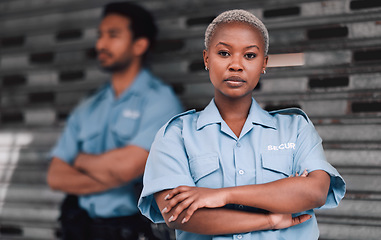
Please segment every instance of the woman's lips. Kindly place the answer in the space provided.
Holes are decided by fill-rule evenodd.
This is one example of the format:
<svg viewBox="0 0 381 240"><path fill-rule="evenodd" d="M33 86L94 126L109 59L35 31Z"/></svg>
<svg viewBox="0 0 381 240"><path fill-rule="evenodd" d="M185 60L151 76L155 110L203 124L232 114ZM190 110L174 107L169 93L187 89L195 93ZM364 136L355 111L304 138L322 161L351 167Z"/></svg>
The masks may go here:
<svg viewBox="0 0 381 240"><path fill-rule="evenodd" d="M246 81L241 78L237 76L231 76L224 80L224 81L228 86L233 87L239 87L243 85Z"/></svg>

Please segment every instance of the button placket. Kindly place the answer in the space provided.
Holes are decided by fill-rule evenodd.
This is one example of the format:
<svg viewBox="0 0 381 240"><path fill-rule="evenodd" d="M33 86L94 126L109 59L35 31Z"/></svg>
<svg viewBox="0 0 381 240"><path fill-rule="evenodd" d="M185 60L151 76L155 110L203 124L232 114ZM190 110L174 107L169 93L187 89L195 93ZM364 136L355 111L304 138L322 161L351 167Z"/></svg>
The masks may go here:
<svg viewBox="0 0 381 240"><path fill-rule="evenodd" d="M238 176L243 176L245 174L245 170L244 170L240 167L241 163L239 163L235 166L237 166L238 174ZM237 153L243 151L240 149L242 145L237 139L236 145L235 143L236 148L235 146L236 149L235 150L236 154L239 154ZM237 184L241 184L242 179L240 180L241 179L237 179Z"/></svg>

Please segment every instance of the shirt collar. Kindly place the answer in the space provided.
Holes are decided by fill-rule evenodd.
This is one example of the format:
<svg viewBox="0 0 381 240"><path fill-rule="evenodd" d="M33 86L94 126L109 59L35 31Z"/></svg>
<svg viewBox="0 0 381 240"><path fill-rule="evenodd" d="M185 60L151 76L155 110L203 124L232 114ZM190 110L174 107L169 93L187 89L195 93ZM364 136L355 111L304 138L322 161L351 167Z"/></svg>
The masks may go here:
<svg viewBox="0 0 381 240"><path fill-rule="evenodd" d="M135 94L139 95L144 94L144 93L149 87L149 80L151 79L151 75L149 71L146 69L142 69L137 75L133 81L130 87L129 87L123 91L118 99L118 101L123 101L130 97L131 95ZM115 95L112 88L112 84L110 82L109 86L113 96L115 96Z"/></svg>
<svg viewBox="0 0 381 240"><path fill-rule="evenodd" d="M249 112L248 119L249 120L254 124L258 124L263 126L272 128L276 129L276 123L272 115L270 115L267 111L263 110L255 100L256 99L252 98L252 104Z"/></svg>
<svg viewBox="0 0 381 240"><path fill-rule="evenodd" d="M256 101L252 97L252 102L248 116L246 122L250 121L254 124L258 124L263 126L272 128L276 129L276 125L274 120L272 116L266 111L261 108ZM211 101L203 111L201 111L199 117L197 121L197 131L209 124L220 123L224 121L221 116L213 98Z"/></svg>
<svg viewBox="0 0 381 240"><path fill-rule="evenodd" d="M218 110L216 104L215 106L214 97L206 107L205 109L200 112L197 122L197 130L199 130L205 126L211 124L217 123L221 123L223 120Z"/></svg>

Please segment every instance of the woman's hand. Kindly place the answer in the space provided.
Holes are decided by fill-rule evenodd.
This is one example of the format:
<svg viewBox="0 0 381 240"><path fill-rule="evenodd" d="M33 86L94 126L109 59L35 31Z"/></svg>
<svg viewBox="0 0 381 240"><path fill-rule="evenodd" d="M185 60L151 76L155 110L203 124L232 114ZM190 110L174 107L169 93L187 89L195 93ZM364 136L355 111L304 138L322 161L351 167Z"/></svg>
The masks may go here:
<svg viewBox="0 0 381 240"><path fill-rule="evenodd" d="M169 222L175 221L182 212L185 211L185 215L181 222L184 223L188 221L196 210L202 208L217 208L225 206L228 202L227 203L228 194L225 188L215 189L198 187L180 186L171 190L169 193L164 199L167 203L163 210L162 208L162 213L168 213L174 208L173 213L169 219ZM300 218L292 218L290 214L283 216L285 214L279 214L286 218L297 222L301 220ZM294 176L289 177L307 177L309 173L305 170L300 176L297 172ZM304 219L303 216L302 220L307 220L310 218ZM290 223L287 222L286 225Z"/></svg>
<svg viewBox="0 0 381 240"><path fill-rule="evenodd" d="M282 229L290 227L304 222L310 219L312 215L304 214L293 218L291 214L281 214L269 213L268 216L269 223L271 227L269 228L272 229Z"/></svg>
<svg viewBox="0 0 381 240"><path fill-rule="evenodd" d="M182 224L188 221L196 210L202 208L217 208L222 207L226 205L226 195L224 189L214 189L197 187L181 186L176 188L171 190L168 195L164 198L167 203L165 207L162 211L162 213L168 213L174 208L173 215L169 218L169 222L175 221L182 212L185 211L185 216L182 220Z"/></svg>
<svg viewBox="0 0 381 240"><path fill-rule="evenodd" d="M269 221L271 228L269 229L281 229L290 227L304 222L310 219L312 215L304 214L293 218L291 214L285 214L269 213L268 215ZM308 175L308 171L304 170L302 174L300 175L296 172L295 176L289 176L292 177L307 177Z"/></svg>
<svg viewBox="0 0 381 240"><path fill-rule="evenodd" d="M306 168L300 176L301 177L307 177L308 175L308 170L307 172ZM299 175L297 171L295 175L296 176L292 175L288 177L299 177Z"/></svg>

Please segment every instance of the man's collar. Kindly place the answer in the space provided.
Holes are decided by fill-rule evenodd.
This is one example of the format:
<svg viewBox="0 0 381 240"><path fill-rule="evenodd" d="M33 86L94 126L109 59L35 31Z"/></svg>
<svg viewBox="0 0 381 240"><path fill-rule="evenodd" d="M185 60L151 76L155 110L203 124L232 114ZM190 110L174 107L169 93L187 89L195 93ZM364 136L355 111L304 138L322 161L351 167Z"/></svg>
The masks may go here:
<svg viewBox="0 0 381 240"><path fill-rule="evenodd" d="M140 95L138 94L144 94L144 92L149 86L150 72L146 69L142 69L137 75L130 86L123 91L119 98L119 101L123 101L124 100L130 96L134 94Z"/></svg>

